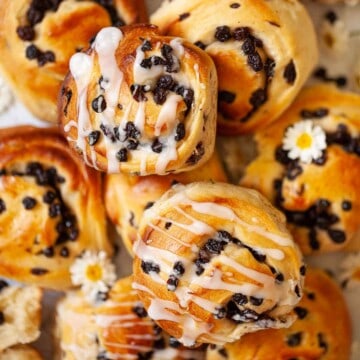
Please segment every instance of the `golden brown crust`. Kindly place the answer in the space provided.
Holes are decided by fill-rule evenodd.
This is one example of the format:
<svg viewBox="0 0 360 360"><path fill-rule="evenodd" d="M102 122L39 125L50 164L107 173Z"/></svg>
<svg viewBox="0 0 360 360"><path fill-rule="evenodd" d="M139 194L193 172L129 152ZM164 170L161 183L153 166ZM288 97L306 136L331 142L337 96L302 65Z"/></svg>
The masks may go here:
<svg viewBox="0 0 360 360"><path fill-rule="evenodd" d="M210 57L195 46L183 40L159 35L156 27L149 25L136 25L117 28L104 29L97 36L92 47L87 52L74 55L70 64L71 71L64 82L62 95L59 100L59 110L61 123L70 143L84 158L89 165L109 173L128 173L146 175L185 171L201 165L209 159L214 149L216 118L216 96L217 78L215 68Z"/></svg>
<svg viewBox="0 0 360 360"><path fill-rule="evenodd" d="M17 96L29 109L33 114L41 119L52 122L57 122L57 99L61 83L68 70L68 65L71 55L83 48L87 47L90 39L102 28L112 24L109 13L105 8L94 1L88 1L62 0L57 10L48 10L42 20L34 25L35 36L33 40L24 41L17 35L18 26L28 26L27 12L32 2L31 0L21 0L17 1L3 0L0 5L0 69L11 85ZM128 0L116 0L116 6L123 21L128 24L140 21L146 21L147 17L143 0L132 1ZM55 57L55 62L47 62L39 66L37 59L31 60L26 57L27 47L34 44L41 52L52 51ZM32 18L37 11L33 9Z"/></svg>
<svg viewBox="0 0 360 360"><path fill-rule="evenodd" d="M31 347L26 345L18 345L7 349L0 353L0 360L42 360L42 358L38 351Z"/></svg>
<svg viewBox="0 0 360 360"><path fill-rule="evenodd" d="M2 286L0 294L0 311L2 315L2 321L0 329L0 352L11 346L19 344L26 344L34 341L40 336L41 314L42 291L39 287L31 286L20 287L7 285L2 281L1 286Z"/></svg>
<svg viewBox="0 0 360 360"><path fill-rule="evenodd" d="M113 252L107 237L105 211L102 201L102 187L100 174L84 166L80 159L73 153L57 129L43 129L28 127L18 127L0 130L0 189L1 206L0 217L0 275L21 281L30 282L51 288L62 289L71 286L68 268L75 258L85 250Z"/></svg>
<svg viewBox="0 0 360 360"><path fill-rule="evenodd" d="M359 223L360 203L359 192L360 180L359 134L360 95L339 91L335 87L324 85L318 85L304 90L288 110L271 126L256 134L256 138L258 145L259 155L248 167L241 184L258 190L287 213L290 229L303 252L308 253L316 251L322 252L339 250L354 242L358 242L360 231ZM286 166L280 162L286 160L286 153L280 151L285 131L289 126L306 119L314 120L314 124L319 125L327 134L327 147L325 151L326 162L320 166L315 163L305 164L291 161ZM321 199L329 202L323 210ZM318 115L313 115L318 110ZM292 172L295 167L296 173ZM283 200L279 202L280 196Z"/></svg>
<svg viewBox="0 0 360 360"><path fill-rule="evenodd" d="M188 1L184 0L168 0L151 16L152 23L156 24L164 34L183 37L200 46L212 57L216 65L219 79L219 111L221 115L218 120L219 132L229 135L251 132L275 120L290 104L306 80L317 61L316 35L311 21L303 5L298 0L280 0L262 1L244 0L239 6L232 0L221 1L203 0ZM304 36L299 37L299 30Z"/></svg>
<svg viewBox="0 0 360 360"><path fill-rule="evenodd" d="M144 213L139 226L139 238L134 247L135 256L134 267L134 287L138 292L149 314L163 329L186 345L202 342L220 344L237 340L244 333L256 331L264 327L277 327L288 326L292 319L288 314L299 300L301 295L302 280L301 271L302 265L301 256L286 229L285 220L281 213L274 209L266 199L254 191L223 183L198 182L187 185L175 185Z"/></svg>
<svg viewBox="0 0 360 360"><path fill-rule="evenodd" d="M298 306L295 309L299 317L289 329L269 329L246 335L237 342L225 345L223 349L208 350L207 360L285 360L294 359L305 360L309 359L340 360L348 360L350 356L351 336L351 323L348 310L342 292L336 283L322 270L309 269L305 281L304 295Z"/></svg>
<svg viewBox="0 0 360 360"><path fill-rule="evenodd" d="M226 182L227 178L218 155L215 151L210 160L200 167L192 171L180 173L175 175L159 176L155 175L142 177L122 174L117 174L107 175L105 181L105 204L108 216L115 225L129 253L133 254L132 247L137 238L137 229L144 210L150 206L157 200L175 183L187 184L196 181L202 181L210 180L222 182Z"/></svg>
<svg viewBox="0 0 360 360"><path fill-rule="evenodd" d="M109 299L96 306L91 305L86 301L81 293L70 293L58 304L57 313L57 336L63 356L62 360L74 360L95 359L101 354L110 358L142 358L158 360L180 360L185 359L204 360L204 354L203 350L192 350L177 346L176 342L173 347L169 346L169 338L155 324L147 315L136 293L132 288L132 278L128 277L117 281L109 295Z"/></svg>

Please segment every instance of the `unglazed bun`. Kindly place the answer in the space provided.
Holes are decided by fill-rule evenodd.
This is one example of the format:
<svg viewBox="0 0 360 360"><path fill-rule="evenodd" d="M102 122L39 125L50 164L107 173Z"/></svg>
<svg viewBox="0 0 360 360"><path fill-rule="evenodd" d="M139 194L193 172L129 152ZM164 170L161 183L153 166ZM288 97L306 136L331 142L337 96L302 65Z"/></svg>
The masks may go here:
<svg viewBox="0 0 360 360"><path fill-rule="evenodd" d="M195 46L178 38L160 36L156 27L149 25L136 25L119 29L114 27L101 30L96 37L91 48L85 53L79 53L73 56L70 63L70 73L64 83L59 108L61 122L70 144L84 157L87 164L97 169L110 173L117 173L121 172L144 175L159 174L189 170L202 164L209 159L214 149L216 121L216 96L217 78L214 65L209 56Z"/></svg>
<svg viewBox="0 0 360 360"><path fill-rule="evenodd" d="M360 120L360 95L339 91L334 87L326 85L319 85L304 90L288 110L272 125L255 135L259 153L257 157L247 168L241 184L258 190L280 208L287 216L290 230L303 253L335 251L340 250L352 242L359 242L360 232L359 218L360 214ZM314 126L319 126L326 135L326 146L320 158L309 163L303 163L289 158L289 152L284 150L282 142L288 128L296 126L301 121L311 121Z"/></svg>
<svg viewBox="0 0 360 360"><path fill-rule="evenodd" d="M354 5L358 4L359 0L317 0L315 1L327 4L335 4L344 3L348 5Z"/></svg>
<svg viewBox="0 0 360 360"><path fill-rule="evenodd" d="M38 352L36 350L29 346L25 345L19 345L7 349L0 353L0 360L41 360L42 358Z"/></svg>
<svg viewBox="0 0 360 360"><path fill-rule="evenodd" d="M1 129L0 134L0 275L23 282L35 283L42 286L58 289L64 289L71 286L69 267L77 256L86 250L112 252L112 247L107 238L105 209L102 203L102 187L100 174L84 165L79 157L73 154L66 141L56 129L43 129L28 127Z"/></svg>
<svg viewBox="0 0 360 360"><path fill-rule="evenodd" d="M193 350L184 348L174 339L170 338L162 332L148 316L136 293L132 288L132 278L128 277L120 280L116 283L111 291L107 300L98 306L93 306L88 303L80 292L76 293L69 293L57 306L57 324L56 335L59 341L59 358L64 360L124 359L175 360L189 359L203 360L205 356L204 351L200 349Z"/></svg>
<svg viewBox="0 0 360 360"><path fill-rule="evenodd" d="M271 329L260 331L254 334L247 334L237 342L231 344L227 344L222 348L208 349L207 360L284 360L297 359L302 360L311 359L334 360L350 360L351 332L351 323L348 310L342 292L335 282L322 270L309 269L305 279L304 296L295 310L298 318L293 325L286 329Z"/></svg>
<svg viewBox="0 0 360 360"><path fill-rule="evenodd" d="M316 35L310 19L303 5L298 0L261 0L257 1L249 0L236 1L232 0L215 1L209 0L168 0L152 15L151 20L165 34L182 37L204 49L213 59L217 68L219 80L219 111L218 128L221 133L229 135L251 132L275 120L290 104L301 88L317 61Z"/></svg>
<svg viewBox="0 0 360 360"><path fill-rule="evenodd" d="M33 114L41 119L52 122L57 122L57 99L62 81L68 71L68 65L71 55L88 46L90 39L103 27L114 25L129 24L139 21L146 21L145 5L142 0L112 0L108 1L92 0L81 1L71 0L41 1L31 0L2 0L0 4L0 69L19 98Z"/></svg>
<svg viewBox="0 0 360 360"><path fill-rule="evenodd" d="M161 176L156 175L148 176L134 176L123 174L114 174L106 176L105 185L105 204L109 218L116 225L117 230L130 254L133 254L132 247L137 238L137 230L144 211L151 206L173 185L178 183L187 184L196 181L203 181L210 180L222 182L226 182L227 178L217 153L215 151L210 160L200 167L194 170L173 175Z"/></svg>
<svg viewBox="0 0 360 360"><path fill-rule="evenodd" d="M286 228L284 217L265 199L258 192L223 183L201 182L174 186L149 209L144 213L139 228L139 240L135 243L134 282L133 287L137 289L150 317L167 332L188 346L198 343L221 344L237 340L246 333L266 328L288 327L294 319L290 312L300 299L302 294L302 273L304 269L299 252Z"/></svg>
<svg viewBox="0 0 360 360"><path fill-rule="evenodd" d="M9 347L19 344L26 344L36 340L40 334L41 312L42 291L37 287L33 286L23 287L8 286L8 284L2 280L0 282L0 317L1 321L0 332L0 352Z"/></svg>

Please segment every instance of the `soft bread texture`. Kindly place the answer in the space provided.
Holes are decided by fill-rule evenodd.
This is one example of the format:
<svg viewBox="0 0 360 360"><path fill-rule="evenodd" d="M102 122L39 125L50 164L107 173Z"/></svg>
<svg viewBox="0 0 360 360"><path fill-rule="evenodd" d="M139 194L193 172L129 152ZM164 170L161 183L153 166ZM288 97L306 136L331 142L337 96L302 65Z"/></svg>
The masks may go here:
<svg viewBox="0 0 360 360"><path fill-rule="evenodd" d="M318 55L315 32L311 21L303 5L298 0L262 0L258 1L246 0L237 2L232 0L217 1L207 0L168 0L152 15L151 21L159 27L163 34L182 37L202 47L213 59L217 68L219 83L219 111L218 128L221 133L229 135L252 132L275 120L291 103L303 85L317 61Z"/></svg>
<svg viewBox="0 0 360 360"><path fill-rule="evenodd" d="M18 27L31 25L26 14L32 11L30 18L34 20L38 14L42 12L35 9L29 10L34 1L28 0L2 0L0 4L0 69L18 97L34 115L41 119L52 122L57 122L57 100L62 81L68 71L68 66L71 55L83 48L87 47L91 38L102 28L120 20L111 19L109 11L113 11L113 19L116 10L122 22L128 24L140 21L146 21L145 6L143 0L120 0L106 1L111 4L108 12L105 7L100 5L100 1L85 1L67 0L57 1L59 6L45 12L44 18L33 26L34 39L24 41L17 34ZM27 48L34 44L41 52L52 51L55 62L50 61L40 65L36 59L31 60L26 57Z"/></svg>
<svg viewBox="0 0 360 360"><path fill-rule="evenodd" d="M256 134L256 138L259 154L247 168L241 184L258 190L287 214L290 231L304 253L336 251L346 247L359 248L360 228L359 218L360 208L360 149L359 143L360 127L360 95L341 91L329 85L318 85L304 90L288 110L272 125ZM311 120L325 131L328 144L324 155L318 165L314 162L307 164L289 161L285 152L281 150L282 142L286 129L302 120Z"/></svg>
<svg viewBox="0 0 360 360"><path fill-rule="evenodd" d="M147 315L136 293L131 287L132 277L127 277L118 281L110 292L109 297L106 301L96 306L90 305L80 292L70 293L57 305L57 323L56 336L59 342L59 357L61 351L63 360L91 360L103 358L118 359L178 360L186 359L204 360L205 355L202 349L186 349L163 333Z"/></svg>
<svg viewBox="0 0 360 360"><path fill-rule="evenodd" d="M33 286L23 287L7 286L0 291L0 311L2 315L3 321L0 327L0 351L17 344L27 344L37 339L40 334L41 312L41 307L42 291L37 287Z"/></svg>
<svg viewBox="0 0 360 360"><path fill-rule="evenodd" d="M129 253L133 254L132 248L137 238L137 230L144 211L145 209L149 207L176 183L187 184L196 181L203 181L210 180L222 182L226 182L227 178L217 152L214 153L210 160L200 167L192 171L180 173L175 175L159 176L155 175L142 177L122 174L117 174L107 175L105 181L105 204L108 216L115 225Z"/></svg>
<svg viewBox="0 0 360 360"><path fill-rule="evenodd" d="M177 38L160 36L156 27L149 25L137 25L128 27L103 29L96 37L91 48L85 53L78 53L72 57L70 65L71 71L64 82L62 95L59 101L59 110L62 126L69 142L84 158L88 165L109 173L128 173L141 175L164 174L189 170L199 166L210 158L214 150L216 123L216 99L217 77L214 64L208 55L192 44Z"/></svg>
<svg viewBox="0 0 360 360"><path fill-rule="evenodd" d="M137 289L150 317L156 321L162 328L187 346L197 343L221 344L239 339L243 334L270 327L285 327L292 323L294 317L288 314L300 299L302 290L302 263L301 256L287 229L283 215L274 208L258 192L223 183L198 182L187 185L175 185L167 192L149 209L143 215L139 228L139 238L134 247L135 256L134 267L134 288Z"/></svg>
<svg viewBox="0 0 360 360"><path fill-rule="evenodd" d="M207 360L282 360L297 359L301 360L310 359L337 360L350 360L351 334L351 322L346 303L340 288L324 271L316 269L308 269L305 281L303 298L295 309L298 319L288 329L273 329L265 330L252 334L247 334L237 342L231 344L227 344L222 348L212 349L208 348Z"/></svg>
<svg viewBox="0 0 360 360"><path fill-rule="evenodd" d="M71 150L57 129L43 129L28 127L19 127L0 130L0 275L20 281L57 289L64 289L71 286L69 268L75 258L85 250L112 252L112 247L107 237L105 208L102 203L102 186L100 174L84 165L81 160Z"/></svg>
<svg viewBox="0 0 360 360"><path fill-rule="evenodd" d="M23 345L18 345L7 349L0 353L0 360L41 360L42 358L38 352L36 350L29 346Z"/></svg>

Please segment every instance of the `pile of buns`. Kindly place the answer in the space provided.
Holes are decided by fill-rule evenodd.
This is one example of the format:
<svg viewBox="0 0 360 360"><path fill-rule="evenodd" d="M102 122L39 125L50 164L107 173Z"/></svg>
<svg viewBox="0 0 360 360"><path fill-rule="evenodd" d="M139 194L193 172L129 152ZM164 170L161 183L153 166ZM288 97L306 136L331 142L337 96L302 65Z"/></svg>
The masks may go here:
<svg viewBox="0 0 360 360"><path fill-rule="evenodd" d="M0 276L24 284L20 287L0 283L0 359L36 359L42 357L27 344L39 337L42 288L65 291L56 308L56 327L54 331L54 358L74 360L137 359L226 359L233 360L350 359L351 329L349 313L339 287L324 271L306 266L303 255L360 249L360 96L328 84L304 87L318 60L317 37L310 17L300 0L165 0L149 20L142 0L3 0L0 4L0 71L19 100L37 117L51 126L43 128L27 126L0 129ZM251 134L258 151L237 183L231 183L223 165L223 154L216 151L217 134L228 136ZM117 279L110 260L118 246L109 235L108 224L113 223L133 261L132 276Z"/></svg>

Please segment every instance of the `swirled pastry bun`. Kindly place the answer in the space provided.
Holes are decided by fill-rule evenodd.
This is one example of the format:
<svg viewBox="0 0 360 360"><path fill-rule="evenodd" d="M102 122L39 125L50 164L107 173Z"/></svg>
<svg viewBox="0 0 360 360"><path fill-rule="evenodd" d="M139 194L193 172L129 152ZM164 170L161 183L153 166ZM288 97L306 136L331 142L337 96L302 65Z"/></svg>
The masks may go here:
<svg viewBox="0 0 360 360"><path fill-rule="evenodd" d="M78 53L73 56L70 63L70 72L64 83L59 105L60 119L70 144L83 156L87 164L97 169L110 173L122 172L143 175L160 174L189 170L206 162L214 151L216 120L216 98L217 78L214 64L208 55L193 45L178 38L160 36L156 27L147 24L118 28L112 27L101 30L96 37L91 48L85 53Z"/></svg>
<svg viewBox="0 0 360 360"><path fill-rule="evenodd" d="M26 344L36 340L40 336L41 309L42 291L37 287L33 286L23 287L10 286L4 281L0 279L0 352L9 347L19 344Z"/></svg>
<svg viewBox="0 0 360 360"><path fill-rule="evenodd" d="M28 127L17 127L0 130L0 276L56 289L64 289L71 286L69 267L77 256L86 250L112 252L112 247L107 237L105 208L102 203L102 187L100 174L86 167L81 160L71 150L57 129L43 129Z"/></svg>
<svg viewBox="0 0 360 360"><path fill-rule="evenodd" d="M217 68L219 83L218 103L220 116L218 120L218 128L221 133L230 135L251 132L273 121L289 106L306 80L317 61L317 49L315 32L309 16L300 1L266 0L255 1L251 0L236 1L232 0L215 1L209 0L168 0L152 15L151 21L159 27L161 32L168 35L182 37L204 49L213 59Z"/></svg>
<svg viewBox="0 0 360 360"><path fill-rule="evenodd" d="M300 253L287 230L284 217L264 198L257 192L232 185L221 183L199 182L184 186L180 185L174 186L149 209L144 213L139 228L139 238L134 247L135 256L134 269L134 287L138 292L151 318L166 331L187 346L199 343L222 344L236 340L246 333L266 328L288 327L294 319L290 312L300 299L302 294L302 278L303 266Z"/></svg>
<svg viewBox="0 0 360 360"><path fill-rule="evenodd" d="M136 293L131 287L132 277L119 280L112 289L107 300L97 306L90 305L80 292L68 294L59 304L57 308L57 325L56 334L58 338L62 355L61 359L66 360L122 359L175 360L190 359L203 360L205 355L203 350L197 350L185 349L174 339L169 338L148 316Z"/></svg>
<svg viewBox="0 0 360 360"><path fill-rule="evenodd" d="M36 350L29 346L25 345L18 345L7 349L0 353L0 360L42 360L42 358L38 352Z"/></svg>
<svg viewBox="0 0 360 360"><path fill-rule="evenodd" d="M41 119L52 122L57 122L57 98L63 79L68 71L68 65L71 55L83 48L88 46L90 39L102 28L107 26L128 24L146 20L145 6L142 0L113 0L107 1L91 0L81 1L71 0L41 1L31 0L1 0L0 5L0 69L12 87L17 96L28 108L33 114Z"/></svg>
<svg viewBox="0 0 360 360"><path fill-rule="evenodd" d="M313 359L336 360L350 360L351 332L351 323L348 310L342 292L335 282L322 270L309 269L305 280L304 295L298 306L294 308L297 318L293 325L286 329L269 329L246 335L237 342L227 344L222 348L208 349L207 360L256 360Z"/></svg>
<svg viewBox="0 0 360 360"><path fill-rule="evenodd" d="M360 212L360 95L340 91L331 86L319 85L304 90L288 110L272 125L256 134L259 155L247 168L241 184L258 190L266 196L286 214L291 232L304 253L334 251L344 248L348 244L355 241L359 242L360 230L359 216Z"/></svg>
<svg viewBox="0 0 360 360"><path fill-rule="evenodd" d="M177 183L187 184L196 181L203 181L210 180L222 182L226 182L227 178L217 152L214 153L210 160L200 167L194 170L177 174L164 176L153 175L149 176L134 176L123 174L114 174L106 176L105 185L105 204L108 215L117 228L117 230L130 254L133 254L132 247L137 238L137 229L144 211L151 206L173 185Z"/></svg>

